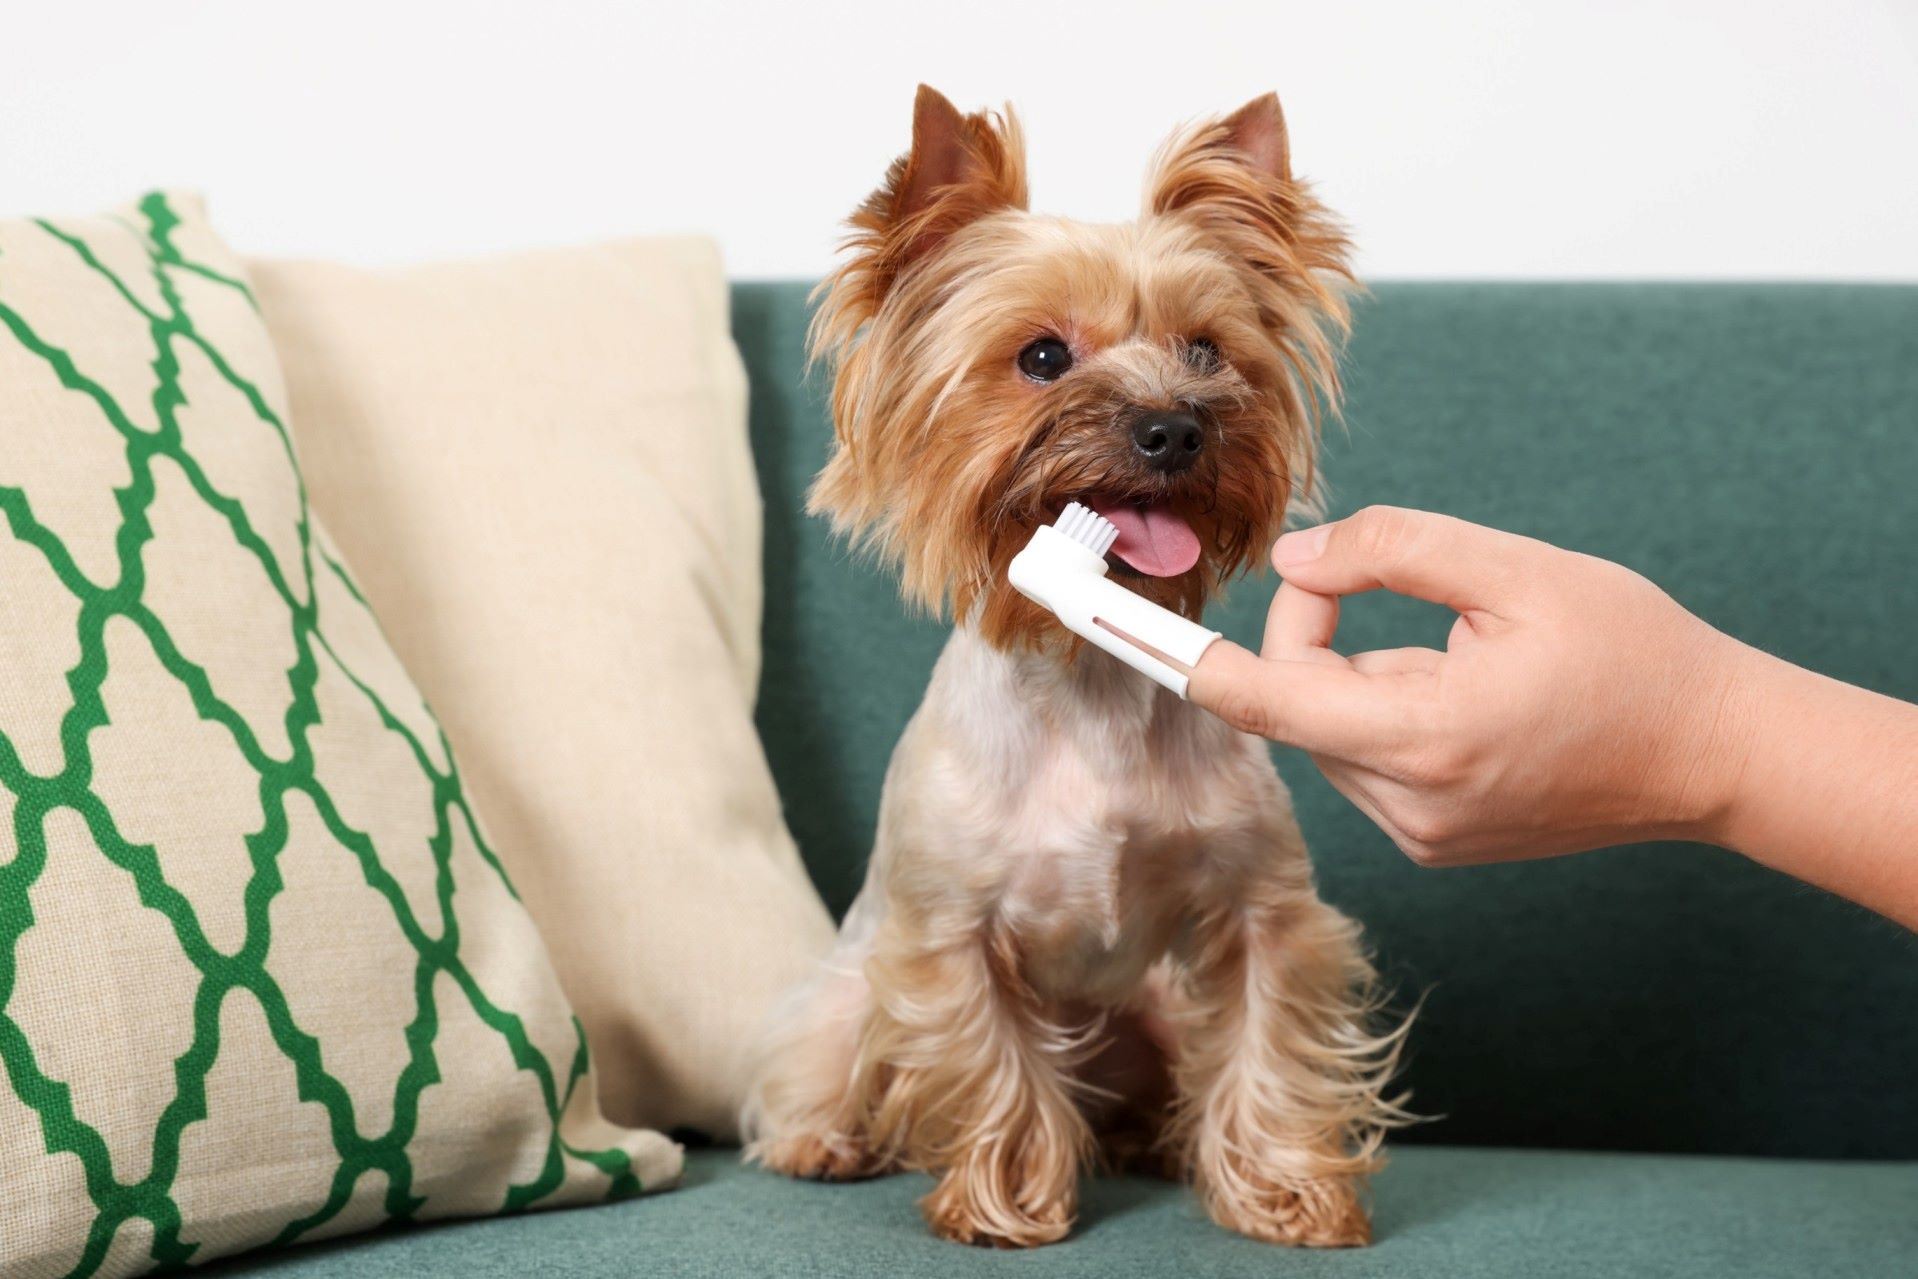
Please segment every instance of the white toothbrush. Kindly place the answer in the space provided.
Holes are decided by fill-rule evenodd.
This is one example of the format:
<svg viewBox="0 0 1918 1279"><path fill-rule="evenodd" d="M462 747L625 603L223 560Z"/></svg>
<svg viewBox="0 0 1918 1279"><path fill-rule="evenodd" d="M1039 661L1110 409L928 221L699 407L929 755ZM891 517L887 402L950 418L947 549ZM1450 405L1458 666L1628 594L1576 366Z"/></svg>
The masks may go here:
<svg viewBox="0 0 1918 1279"><path fill-rule="evenodd" d="M1076 502L1068 504L1054 525L1040 527L1009 567L1009 580L1015 589L1054 613L1067 628L1185 699L1188 680L1187 674L1162 660L1162 656L1192 667L1219 633L1171 612L1107 579L1106 555L1119 534L1115 525L1094 511Z"/></svg>

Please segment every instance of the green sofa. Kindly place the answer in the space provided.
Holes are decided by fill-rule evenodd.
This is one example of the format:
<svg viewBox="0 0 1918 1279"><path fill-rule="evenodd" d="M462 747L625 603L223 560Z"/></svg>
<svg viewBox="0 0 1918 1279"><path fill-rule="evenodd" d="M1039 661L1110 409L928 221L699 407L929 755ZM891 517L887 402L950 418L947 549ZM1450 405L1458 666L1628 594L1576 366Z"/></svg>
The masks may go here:
<svg viewBox="0 0 1918 1279"><path fill-rule="evenodd" d="M1148 1180L1105 1180L1088 1189L1079 1228L1068 1242L1025 1255L963 1249L930 1238L915 1211L921 1176L846 1186L798 1184L740 1168L732 1150L695 1150L680 1190L604 1208L400 1231L209 1267L213 1275L354 1276L1085 1275L1918 1275L1918 939L1867 913L1707 848L1655 845L1529 865L1435 872L1417 870L1293 752L1279 753L1328 896L1362 921L1403 1003L1425 996L1406 1074L1418 1108L1436 1119L1402 1134L1375 1189L1377 1243L1364 1251L1312 1254L1267 1248L1211 1227L1182 1188ZM1345 425L1326 441L1335 512L1375 501L1432 507L1627 562L1722 628L1793 660L1903 698L1918 699L1918 287L1583 284L1404 284L1380 286L1358 312ZM888 751L917 700L943 631L902 611L888 583L803 515L803 490L830 436L819 384L803 379L804 286L744 283L735 289L735 331L752 375L752 428L767 509L766 665L758 719L792 826L828 904L843 911L859 883ZM1402 600L1362 599L1348 607L1344 643L1443 643L1445 615ZM1215 624L1249 640L1271 589L1269 580L1240 584Z"/></svg>

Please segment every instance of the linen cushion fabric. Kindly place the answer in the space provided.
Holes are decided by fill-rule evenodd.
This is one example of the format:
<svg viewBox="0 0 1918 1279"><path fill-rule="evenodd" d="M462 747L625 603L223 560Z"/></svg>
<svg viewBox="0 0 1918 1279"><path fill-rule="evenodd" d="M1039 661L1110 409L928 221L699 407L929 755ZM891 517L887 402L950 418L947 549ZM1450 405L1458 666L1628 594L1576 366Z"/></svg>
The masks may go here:
<svg viewBox="0 0 1918 1279"><path fill-rule="evenodd" d="M583 1202L673 1183L682 1153L661 1135L616 1129L598 1116L584 1037L468 799L461 769L306 501L290 447L283 378L239 267L191 199L156 194L111 217L0 222L0 1188L0 1271L10 1279L116 1274L405 1220Z"/></svg>
<svg viewBox="0 0 1918 1279"><path fill-rule="evenodd" d="M302 466L317 510L330 518L399 654L442 716L502 857L539 925L596 1050L607 1115L621 1122L732 1134L754 1039L769 1007L830 945L831 923L793 847L751 718L759 667L761 512L746 431L743 371L728 332L727 284L711 243L665 238L376 273L343 266L265 261L250 266L264 314L285 363Z"/></svg>

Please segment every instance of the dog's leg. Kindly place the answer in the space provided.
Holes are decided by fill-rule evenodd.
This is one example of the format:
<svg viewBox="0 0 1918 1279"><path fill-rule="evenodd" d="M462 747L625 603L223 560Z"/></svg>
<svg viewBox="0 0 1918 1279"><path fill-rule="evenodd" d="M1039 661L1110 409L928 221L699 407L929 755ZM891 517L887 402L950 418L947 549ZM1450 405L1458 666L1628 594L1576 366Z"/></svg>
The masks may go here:
<svg viewBox="0 0 1918 1279"><path fill-rule="evenodd" d="M1001 928L882 930L869 967L875 1006L861 1058L870 1082L870 1129L878 1145L905 1166L935 1172L941 1180L920 1206L935 1233L953 1241L1022 1247L1050 1243L1066 1236L1076 1212L1079 1171L1091 1152L1090 1130L1075 1101L1072 1078L1085 1038L1048 1020L1044 1006L1020 976L1015 943Z"/></svg>
<svg viewBox="0 0 1918 1279"><path fill-rule="evenodd" d="M1198 940L1187 958L1186 1009L1174 1068L1178 1094L1174 1134L1209 1215L1223 1226L1265 1241L1318 1247L1359 1246L1370 1240L1370 1224L1361 1196L1365 1178L1381 1162L1377 1151L1383 1131L1403 1115L1380 1094L1394 1069L1401 1029L1379 1034L1370 1027L1372 974L1353 923L1306 891L1292 889L1220 911L1194 931Z"/></svg>
<svg viewBox="0 0 1918 1279"><path fill-rule="evenodd" d="M842 957L781 1011L762 1049L763 1059L741 1125L750 1139L745 1157L779 1173L809 1179L850 1180L886 1171L885 1164L874 1155L863 1128L862 1101L856 1091L858 1045L870 1010L871 994L864 972Z"/></svg>

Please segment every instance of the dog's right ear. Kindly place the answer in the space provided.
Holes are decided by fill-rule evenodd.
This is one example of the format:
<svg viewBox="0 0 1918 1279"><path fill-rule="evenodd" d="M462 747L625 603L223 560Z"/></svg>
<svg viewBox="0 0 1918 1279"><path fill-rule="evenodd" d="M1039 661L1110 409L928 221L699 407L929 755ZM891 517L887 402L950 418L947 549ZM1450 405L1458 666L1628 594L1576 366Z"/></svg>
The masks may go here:
<svg viewBox="0 0 1918 1279"><path fill-rule="evenodd" d="M853 232L845 244L850 255L829 283L838 309L858 316L861 322L875 312L901 275L970 223L991 213L1027 207L1027 190L1022 132L1012 111L963 114L941 93L922 83L915 98L911 150L894 161L883 183L849 219Z"/></svg>
<svg viewBox="0 0 1918 1279"><path fill-rule="evenodd" d="M818 303L807 334L810 357L827 361L835 370L832 403L837 446L809 492L809 510L830 515L840 531L862 536L892 555L898 552L890 512L899 495L897 456L907 446L904 434L881 429L894 418L912 370L936 367L896 356L913 331L904 318L923 313L939 283L931 261L949 240L982 217L1027 206L1022 134L1011 110L962 114L941 93L921 84L915 101L911 150L893 162L882 185L852 214L844 258L813 294ZM900 323L887 323L884 307L898 294Z"/></svg>
<svg viewBox="0 0 1918 1279"><path fill-rule="evenodd" d="M963 116L945 96L922 83L915 94L912 150L895 161L885 183L867 205L872 212L883 201L885 218L908 262L932 250L949 235L977 217L1009 208L1023 209L1027 202L1022 136L1009 107L1002 116L985 111Z"/></svg>

